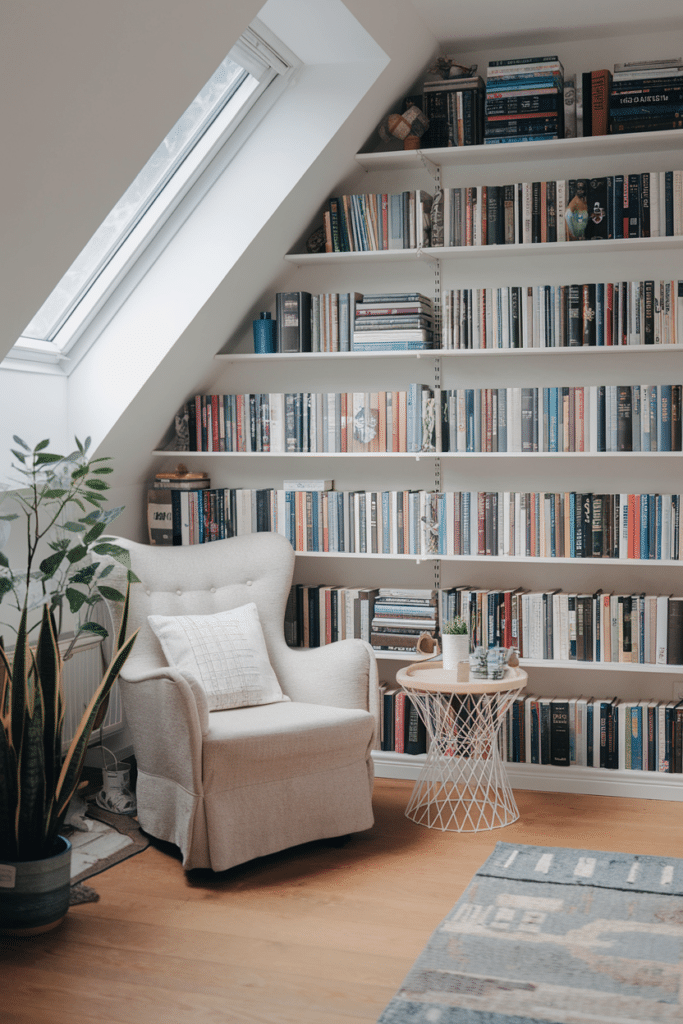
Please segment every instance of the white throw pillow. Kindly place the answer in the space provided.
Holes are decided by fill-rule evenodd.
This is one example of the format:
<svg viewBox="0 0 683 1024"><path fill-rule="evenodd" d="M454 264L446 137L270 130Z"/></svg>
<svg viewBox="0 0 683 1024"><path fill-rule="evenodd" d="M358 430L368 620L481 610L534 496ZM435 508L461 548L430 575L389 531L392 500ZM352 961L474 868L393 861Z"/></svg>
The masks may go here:
<svg viewBox="0 0 683 1024"><path fill-rule="evenodd" d="M150 626L158 638L168 663L193 676L205 690L210 711L266 704L290 699L283 694L270 663L256 605L251 603L240 607L210 615L148 616Z"/></svg>

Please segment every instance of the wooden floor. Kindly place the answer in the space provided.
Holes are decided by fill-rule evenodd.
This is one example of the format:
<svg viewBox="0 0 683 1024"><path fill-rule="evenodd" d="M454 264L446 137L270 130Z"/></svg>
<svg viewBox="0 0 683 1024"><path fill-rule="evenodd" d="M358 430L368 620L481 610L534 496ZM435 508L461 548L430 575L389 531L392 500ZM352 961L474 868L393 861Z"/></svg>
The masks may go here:
<svg viewBox="0 0 683 1024"><path fill-rule="evenodd" d="M316 842L217 875L198 871L186 876L174 851L158 844L90 880L101 897L97 903L72 907L60 929L35 939L0 940L0 1020L5 1024L234 1024L369 1024L374 1023L438 923L446 915L497 841L678 856L683 853L683 806L678 803L517 792L521 820L505 829L471 835L435 832L408 821L403 813L412 784L378 779L375 790L376 823L372 830L353 837L341 848Z"/></svg>

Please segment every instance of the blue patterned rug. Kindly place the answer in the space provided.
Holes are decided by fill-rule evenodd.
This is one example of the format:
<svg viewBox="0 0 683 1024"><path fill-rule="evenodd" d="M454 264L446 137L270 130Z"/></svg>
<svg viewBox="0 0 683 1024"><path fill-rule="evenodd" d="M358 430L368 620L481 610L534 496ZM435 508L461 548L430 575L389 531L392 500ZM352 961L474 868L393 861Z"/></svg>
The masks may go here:
<svg viewBox="0 0 683 1024"><path fill-rule="evenodd" d="M453 909L436 929L397 993L379 1018L378 1024L590 1024L683 1024L683 859L499 843Z"/></svg>

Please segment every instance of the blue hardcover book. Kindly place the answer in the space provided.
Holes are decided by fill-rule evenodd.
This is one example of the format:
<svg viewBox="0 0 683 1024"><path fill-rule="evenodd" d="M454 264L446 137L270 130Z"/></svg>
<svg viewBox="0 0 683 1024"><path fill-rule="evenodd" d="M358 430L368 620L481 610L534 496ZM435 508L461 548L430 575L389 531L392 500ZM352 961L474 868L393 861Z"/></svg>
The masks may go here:
<svg viewBox="0 0 683 1024"><path fill-rule="evenodd" d="M662 384L658 386L659 396L659 439L658 450L665 452L671 451L671 418L672 384Z"/></svg>
<svg viewBox="0 0 683 1024"><path fill-rule="evenodd" d="M577 557L576 546L576 531L575 527L576 517L576 492L570 492L569 499L570 510L569 512L570 534L570 557Z"/></svg>
<svg viewBox="0 0 683 1024"><path fill-rule="evenodd" d="M643 765L642 722L642 707L634 705L631 709L631 731L630 735L631 751L631 768L635 770L642 770Z"/></svg>
<svg viewBox="0 0 683 1024"><path fill-rule="evenodd" d="M589 700L586 707L586 722L587 744L587 767L593 767L594 743L594 707L593 702Z"/></svg>
<svg viewBox="0 0 683 1024"><path fill-rule="evenodd" d="M596 283L596 346L605 346L605 287L604 283Z"/></svg>
<svg viewBox="0 0 683 1024"><path fill-rule="evenodd" d="M549 388L544 387L542 390L542 404L543 412L542 435L542 450L550 451L550 421L549 398Z"/></svg>
<svg viewBox="0 0 683 1024"><path fill-rule="evenodd" d="M442 492L437 494L437 512L438 534L438 553L442 555L448 554L447 547L447 521L446 494Z"/></svg>

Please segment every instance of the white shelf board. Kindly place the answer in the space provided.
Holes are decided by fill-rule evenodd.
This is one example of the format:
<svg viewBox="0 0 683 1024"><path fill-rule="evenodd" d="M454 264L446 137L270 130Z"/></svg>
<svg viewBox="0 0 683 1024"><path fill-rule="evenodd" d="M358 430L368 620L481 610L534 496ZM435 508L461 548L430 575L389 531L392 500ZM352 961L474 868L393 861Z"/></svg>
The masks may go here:
<svg viewBox="0 0 683 1024"><path fill-rule="evenodd" d="M356 559L412 560L418 563L429 561L481 563L498 562L512 564L522 563L541 564L568 564L584 566L595 565L606 566L643 567L681 567L683 563L679 560L596 558L583 558L504 555L500 556L418 554L392 554L372 552L319 552L297 551L296 557Z"/></svg>
<svg viewBox="0 0 683 1024"><path fill-rule="evenodd" d="M421 460L426 459L535 459L620 459L680 459L683 453L679 451L669 452L502 452L423 452L419 453L397 452L222 452L196 451L175 451L153 450L152 455L183 458L190 457L244 459L244 458L273 459L313 458L318 459L375 459L380 458Z"/></svg>
<svg viewBox="0 0 683 1024"><path fill-rule="evenodd" d="M323 361L333 359L351 360L384 359L396 360L407 359L425 360L494 357L520 357L554 356L571 354L572 358L603 356L611 358L616 355L639 354L655 355L683 353L683 344L669 345L581 346L541 348L453 349L429 349L417 351L396 351L358 352L351 351L333 352L271 353L266 355L251 353L219 353L214 356L215 360L231 362L252 362L263 365L264 360L282 362Z"/></svg>
<svg viewBox="0 0 683 1024"><path fill-rule="evenodd" d="M503 165L512 160L534 160L540 158L565 159L580 159L594 157L640 154L656 151L679 152L683 142L681 130L549 140L538 142L524 141L511 144L494 144L463 147L447 147L418 150L360 153L356 155L357 162L368 171L414 170L423 167L464 167L484 164Z"/></svg>
<svg viewBox="0 0 683 1024"><path fill-rule="evenodd" d="M563 256L615 253L639 254L655 251L665 252L680 249L682 236L667 236L626 239L609 239L568 242L545 242L541 243L446 247L425 247L418 249L359 251L332 253L289 253L284 256L285 260L299 267L332 263L371 262L400 262L420 259L429 261L490 259L500 257L505 258Z"/></svg>
<svg viewBox="0 0 683 1024"><path fill-rule="evenodd" d="M683 665L632 663L581 661L572 660L568 661L520 658L520 665L525 668L537 668L565 670L583 670L615 672L632 672L646 674L677 675L683 675Z"/></svg>

